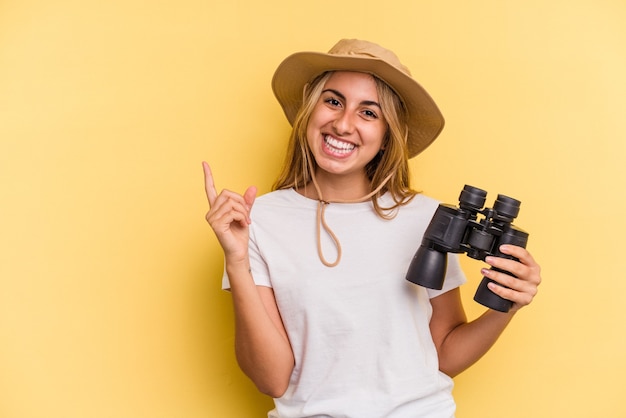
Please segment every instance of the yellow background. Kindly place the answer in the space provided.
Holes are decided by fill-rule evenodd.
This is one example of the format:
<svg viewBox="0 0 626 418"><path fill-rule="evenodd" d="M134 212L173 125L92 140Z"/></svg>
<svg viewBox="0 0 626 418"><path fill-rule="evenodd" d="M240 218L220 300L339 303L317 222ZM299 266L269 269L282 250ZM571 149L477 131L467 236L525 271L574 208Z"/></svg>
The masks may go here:
<svg viewBox="0 0 626 418"><path fill-rule="evenodd" d="M394 49L439 103L448 123L439 141L412 162L415 188L453 204L465 182L489 190L489 204L498 192L523 200L517 224L531 233L529 248L543 266L544 283L535 302L519 314L493 350L479 363L456 379L458 417L626 417L623 382L626 369L624 242L626 234L625 114L626 105L626 4L623 0L439 1L296 1L0 0L0 417L9 418L262 417L272 404L244 378L234 362L230 296L220 290L221 251L204 218L207 206L203 190L201 160L210 160L219 186L242 191L251 183L268 192L282 158L288 126L269 89L273 70L286 55L297 50L328 50L341 36L369 39ZM471 300L482 264L463 257L470 281L463 290L469 315L475 317L482 309Z"/></svg>

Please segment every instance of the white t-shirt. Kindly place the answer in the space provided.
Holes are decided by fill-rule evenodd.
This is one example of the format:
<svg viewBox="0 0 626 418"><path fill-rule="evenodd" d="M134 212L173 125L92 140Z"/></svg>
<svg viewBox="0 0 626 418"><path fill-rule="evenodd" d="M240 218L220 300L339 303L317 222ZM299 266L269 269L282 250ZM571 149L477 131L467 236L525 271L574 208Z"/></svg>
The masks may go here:
<svg viewBox="0 0 626 418"><path fill-rule="evenodd" d="M376 215L371 202L351 204L330 203L326 208L325 220L341 243L342 257L338 266L330 268L322 264L317 253L316 226L317 201L309 199L290 189L275 191L257 198L252 210L250 232L250 258L252 274L257 285L272 287L295 357L295 367L286 393L275 401L276 409L268 416L284 418L309 417L355 418L410 417L449 418L454 416L455 404L451 394L453 381L438 370L438 359L429 328L432 311L429 299L461 285L465 280L456 255L450 254L444 288L438 291L423 288L405 280L406 271L438 204L435 200L419 194L408 204L400 208L395 219L385 220ZM337 253L333 242L322 231L322 245L326 260L334 261ZM381 207L393 205L388 194L381 198ZM223 288L229 289L228 278L224 275Z"/></svg>

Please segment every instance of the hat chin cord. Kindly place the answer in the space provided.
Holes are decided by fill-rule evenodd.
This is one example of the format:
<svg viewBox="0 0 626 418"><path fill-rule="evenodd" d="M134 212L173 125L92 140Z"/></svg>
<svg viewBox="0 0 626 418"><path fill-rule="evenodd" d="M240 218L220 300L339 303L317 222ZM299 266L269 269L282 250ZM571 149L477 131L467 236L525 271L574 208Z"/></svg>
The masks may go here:
<svg viewBox="0 0 626 418"><path fill-rule="evenodd" d="M340 199L331 201L324 200L319 186L316 180L315 173L309 158L307 159L311 175L311 179L314 185L318 198L317 197L318 203L316 214L316 235L318 254L321 262L328 267L334 267L338 265L341 259L342 253L341 245L336 235L328 225L325 219L325 207L331 203L360 203L368 200L379 192L387 183L393 175L393 173L387 176L375 190L365 196L358 199L350 199L344 200ZM321 242L321 233L322 227L333 242L337 250L337 256L334 262L327 261L323 253Z"/></svg>

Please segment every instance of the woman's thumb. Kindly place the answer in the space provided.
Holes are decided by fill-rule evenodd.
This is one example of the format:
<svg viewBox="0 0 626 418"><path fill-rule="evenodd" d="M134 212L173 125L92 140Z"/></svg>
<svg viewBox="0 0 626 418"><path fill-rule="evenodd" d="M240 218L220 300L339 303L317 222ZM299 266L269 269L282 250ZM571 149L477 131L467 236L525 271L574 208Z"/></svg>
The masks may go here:
<svg viewBox="0 0 626 418"><path fill-rule="evenodd" d="M250 209L251 209L256 198L257 190L258 189L254 186L250 186L245 192L243 198L244 196L244 200Z"/></svg>

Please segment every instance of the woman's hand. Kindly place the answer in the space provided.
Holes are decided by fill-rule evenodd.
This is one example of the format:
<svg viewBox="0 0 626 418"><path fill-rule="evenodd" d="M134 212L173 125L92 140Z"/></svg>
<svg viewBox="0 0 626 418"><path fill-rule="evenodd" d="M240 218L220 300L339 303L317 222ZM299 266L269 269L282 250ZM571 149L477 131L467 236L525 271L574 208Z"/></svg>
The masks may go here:
<svg viewBox="0 0 626 418"><path fill-rule="evenodd" d="M247 261L250 218L250 211L255 200L257 189L253 186L249 187L243 195L228 190L224 190L217 194L212 173L209 164L203 161L206 193L210 208L206 215L206 219L216 235L224 251L226 259L236 262L241 261Z"/></svg>
<svg viewBox="0 0 626 418"><path fill-rule="evenodd" d="M515 257L518 261L497 257L487 257L485 261L491 266L504 271L509 272L516 277L504 273L489 269L483 269L482 272L484 276L504 286L499 286L493 283L489 283L489 289L503 298L514 302L510 312L514 312L531 303L538 290L538 287L542 280L540 275L541 269L527 250L521 247L510 245L504 245L499 248L502 253Z"/></svg>

